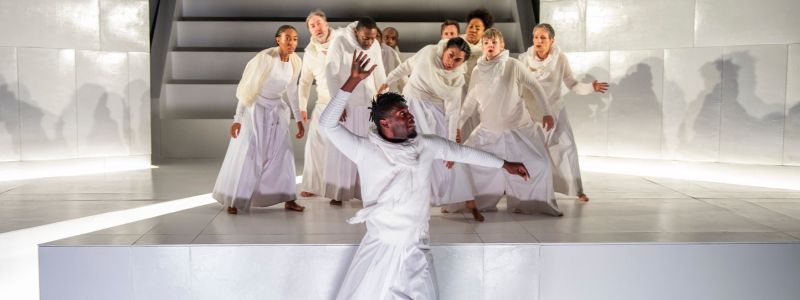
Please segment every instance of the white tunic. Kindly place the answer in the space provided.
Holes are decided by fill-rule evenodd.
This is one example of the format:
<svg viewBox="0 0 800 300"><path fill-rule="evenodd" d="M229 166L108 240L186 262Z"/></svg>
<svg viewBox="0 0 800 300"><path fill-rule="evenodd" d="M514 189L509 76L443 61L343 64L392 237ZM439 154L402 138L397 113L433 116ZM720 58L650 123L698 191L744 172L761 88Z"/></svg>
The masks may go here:
<svg viewBox="0 0 800 300"><path fill-rule="evenodd" d="M371 63L377 66L374 72L353 90L352 100L347 104L347 120L342 124L352 132L360 136L367 136L369 126L369 109L370 103L380 86L385 80L385 73L382 62L382 57L379 43L375 40L368 50L363 50L357 40L355 32L356 21L343 28L337 29L334 37L329 47L325 62L325 70L326 82L329 91L337 91L349 77L353 54L357 51L363 51L371 58ZM325 186L324 197L339 200L348 200L354 198L360 198L359 192L357 171L352 162L335 149L330 149L326 158L325 175Z"/></svg>
<svg viewBox="0 0 800 300"><path fill-rule="evenodd" d="M558 47L553 45L547 58L543 60L536 57L533 47L529 48L525 53L520 54L520 59L536 77L546 92L548 105L556 121L555 127L547 138L547 143L553 166L553 182L555 191L567 195L577 196L584 193L581 179L577 148L561 95L561 88L562 82L575 93L581 95L588 95L594 91L591 84L578 82L573 76L566 55L562 53ZM537 103L529 103L530 107L535 105L542 106Z"/></svg>
<svg viewBox="0 0 800 300"><path fill-rule="evenodd" d="M480 123L465 144L492 153L506 160L522 162L528 169L530 177L528 181L497 170L478 166L466 166L469 172L478 209L485 210L496 210L496 205L503 196L507 196L509 209L515 209L526 213L539 212L560 216L553 191L549 159L541 130L530 117L522 98L522 90L529 90L544 102L544 92L535 79L518 60L509 57L507 49L489 62L482 56L471 77L470 90L461 111L462 117L471 115L477 110L480 115Z"/></svg>
<svg viewBox="0 0 800 300"><path fill-rule="evenodd" d="M247 66L251 67L255 65L266 66L262 72L268 72L261 84L261 88L253 103L248 106L243 99L239 101L235 121L242 125L239 136L230 140L227 152L213 190L212 196L223 205L245 210L253 206L261 207L296 199L294 159L288 126L289 122L289 107L296 108L296 104L287 106L284 95L298 73L290 62L281 62L278 56L258 54Z"/></svg>
<svg viewBox="0 0 800 300"><path fill-rule="evenodd" d="M367 231L354 257L338 293L337 299L436 299L437 295L431 257L427 252L431 170L429 166L435 159L456 161L497 168L503 165L503 161L488 153L461 146L433 135L423 135L399 144L388 142L372 130L369 137L362 137L354 134L336 122L348 99L349 93L340 90L333 98L321 117L320 125L332 144L358 165L365 208L347 222L354 223L366 222Z"/></svg>
<svg viewBox="0 0 800 300"><path fill-rule="evenodd" d="M330 42L335 35L336 30L330 30L327 42L323 44L318 43L313 37L305 49L298 90L301 111L306 112L312 86L316 81L316 90L317 98L315 108L309 119L306 134L305 154L304 158L303 179L301 185L301 191L309 192L318 195L323 195L325 188L324 178L326 161L328 154L327 140L318 129L318 122L319 116L326 106L330 98L325 73L325 60Z"/></svg>
<svg viewBox="0 0 800 300"><path fill-rule="evenodd" d="M384 67L386 75L387 76L402 63L402 58L401 60L399 49L396 47L393 48L385 44L381 44L381 49ZM402 91L404 87L407 78L402 78L389 86L389 91Z"/></svg>
<svg viewBox="0 0 800 300"><path fill-rule="evenodd" d="M479 59L483 55L482 44L482 38L475 44L467 43L470 48L471 53L470 58L465 62L466 68L465 79L467 83L470 83L470 77ZM461 127L462 133L462 139L466 140L480 121L478 114L474 114L466 118ZM462 95L464 98L468 93L469 84L465 83ZM462 34L460 37L466 41L466 34Z"/></svg>

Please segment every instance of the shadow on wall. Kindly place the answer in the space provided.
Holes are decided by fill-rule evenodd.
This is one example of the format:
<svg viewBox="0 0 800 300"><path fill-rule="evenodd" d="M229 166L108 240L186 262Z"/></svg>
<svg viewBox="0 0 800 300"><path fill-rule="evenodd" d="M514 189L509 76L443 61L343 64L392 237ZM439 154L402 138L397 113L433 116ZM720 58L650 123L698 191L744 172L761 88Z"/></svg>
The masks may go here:
<svg viewBox="0 0 800 300"><path fill-rule="evenodd" d="M787 110L786 132L784 137L785 141L784 150L784 164L791 165L800 166L800 99L790 99L797 103Z"/></svg>
<svg viewBox="0 0 800 300"><path fill-rule="evenodd" d="M129 115L130 109L125 98L119 95L108 92L104 87L94 84L85 84L78 89L78 96L83 105L79 105L79 110L83 107L93 107L91 111L78 111L78 117L79 131L81 127L80 124L90 124L84 143L79 143L80 147L79 151L81 156L103 156L128 155L128 139L124 138L126 128L121 128L120 123L129 122ZM91 113L91 123L89 123L89 117L82 121L82 114L85 115Z"/></svg>
<svg viewBox="0 0 800 300"><path fill-rule="evenodd" d="M609 144L609 155L642 158L660 158L661 149L662 113L662 108L657 96L657 92L654 88L654 79L652 67L663 65L663 59L649 58L630 68L624 77L609 90L612 100L609 109L608 120Z"/></svg>
<svg viewBox="0 0 800 300"><path fill-rule="evenodd" d="M570 91L563 98L576 139L576 144L581 155L607 155L607 125L608 119L609 99L606 94L594 93L582 96ZM593 74L609 74L608 69L594 67L584 75L576 78L579 82L590 83L597 79ZM610 86L608 90L612 90L616 87Z"/></svg>
<svg viewBox="0 0 800 300"><path fill-rule="evenodd" d="M724 63L720 59L703 64L698 70L704 82L703 90L696 96L696 100L691 101L678 128L678 140L674 150L677 154L674 158L690 160L719 161L719 147L720 129L722 84L720 80Z"/></svg>
<svg viewBox="0 0 800 300"><path fill-rule="evenodd" d="M150 153L150 116L151 112L150 101L150 86L145 80L134 80L127 87L126 91L137 91L141 94L135 95L129 93L130 97L129 102L129 108L125 109L124 113L129 116L130 122L127 122L130 134L130 147L132 154Z"/></svg>
<svg viewBox="0 0 800 300"><path fill-rule="evenodd" d="M767 103L755 93L758 83L755 70L757 60L747 52L737 52L729 54L722 62L722 91L720 161L737 162L780 163L781 159L780 146L783 142L784 114L784 105Z"/></svg>
<svg viewBox="0 0 800 300"><path fill-rule="evenodd" d="M13 84L6 81L4 77L0 76L0 128L6 132L2 135L9 137L12 144L9 146L4 146L0 149L5 149L10 150L10 153L6 153L0 154L0 161L5 160L11 160L18 159L20 146L20 122L18 106L20 102L15 94L8 85Z"/></svg>

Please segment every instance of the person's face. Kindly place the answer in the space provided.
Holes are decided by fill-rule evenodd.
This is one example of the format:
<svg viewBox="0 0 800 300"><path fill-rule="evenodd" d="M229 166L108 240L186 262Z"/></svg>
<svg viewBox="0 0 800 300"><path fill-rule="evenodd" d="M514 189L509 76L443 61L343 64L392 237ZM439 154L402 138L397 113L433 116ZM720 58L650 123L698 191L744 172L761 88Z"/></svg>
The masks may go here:
<svg viewBox="0 0 800 300"><path fill-rule="evenodd" d="M329 29L328 24L322 17L318 16L311 16L308 21L308 27L309 31L314 39L318 41L322 41L327 38Z"/></svg>
<svg viewBox="0 0 800 300"><path fill-rule="evenodd" d="M475 44L479 42L486 28L481 20L477 18L472 18L474 19L469 20L466 31L466 39L470 44Z"/></svg>
<svg viewBox="0 0 800 300"><path fill-rule="evenodd" d="M382 39L383 39L383 43L390 47L394 48L397 45L398 41L398 35L396 31L390 29L388 30L384 30L384 33Z"/></svg>
<svg viewBox="0 0 800 300"><path fill-rule="evenodd" d="M442 60L445 70L452 70L460 66L465 60L465 56L466 56L465 52L455 47L451 47L444 50L442 56Z"/></svg>
<svg viewBox="0 0 800 300"><path fill-rule="evenodd" d="M409 111L407 106L401 104L391 110L388 117L380 121L382 133L386 138L402 140L416 137L417 135L414 117Z"/></svg>
<svg viewBox="0 0 800 300"><path fill-rule="evenodd" d="M458 36L459 32L458 33L458 28L454 25L448 25L442 30L441 34L441 38L444 39L450 39Z"/></svg>
<svg viewBox="0 0 800 300"><path fill-rule="evenodd" d="M542 54L548 54L554 41L549 35L548 29L541 28L537 28L533 34L533 39L534 49L537 53Z"/></svg>
<svg viewBox="0 0 800 300"><path fill-rule="evenodd" d="M498 38L486 38L482 39L483 43L482 48L488 60L492 60L504 50L504 42Z"/></svg>
<svg viewBox="0 0 800 300"><path fill-rule="evenodd" d="M376 39L378 35L376 29L361 28L355 31L358 43L362 48L364 50L368 50Z"/></svg>
<svg viewBox="0 0 800 300"><path fill-rule="evenodd" d="M297 46L298 40L298 36L296 31L292 29L287 29L281 33L277 38L276 36L276 41L280 50L281 54L289 54L294 53Z"/></svg>

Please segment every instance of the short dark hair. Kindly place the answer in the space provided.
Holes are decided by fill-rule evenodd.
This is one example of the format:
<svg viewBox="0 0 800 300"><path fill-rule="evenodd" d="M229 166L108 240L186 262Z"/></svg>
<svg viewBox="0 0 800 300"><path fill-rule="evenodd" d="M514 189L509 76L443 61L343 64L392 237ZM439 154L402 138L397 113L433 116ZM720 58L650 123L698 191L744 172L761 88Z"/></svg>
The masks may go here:
<svg viewBox="0 0 800 300"><path fill-rule="evenodd" d="M355 28L357 30L359 30L363 28L370 29L374 29L379 30L377 24L373 18L369 17L362 17L357 20L357 24Z"/></svg>
<svg viewBox="0 0 800 300"><path fill-rule="evenodd" d="M476 18L481 20L485 28L489 28L493 27L494 23L494 19L492 14L484 7L481 7L471 11L467 15L466 22L469 23L469 21Z"/></svg>
<svg viewBox="0 0 800 300"><path fill-rule="evenodd" d="M406 106L406 101L402 95L396 93L390 92L380 94L371 102L372 106L371 107L370 118L379 130L379 132L381 127L380 120L385 119L389 117L389 113L392 109L401 105Z"/></svg>
<svg viewBox="0 0 800 300"><path fill-rule="evenodd" d="M275 37L279 37L285 31L290 29L295 31L296 33L297 31L294 26L288 25L281 25L276 32Z"/></svg>
<svg viewBox="0 0 800 300"><path fill-rule="evenodd" d="M453 20L448 19L444 21L441 26L440 33L444 31L444 29L448 26L456 26L458 33L460 33L460 26L458 22Z"/></svg>
<svg viewBox="0 0 800 300"><path fill-rule="evenodd" d="M461 51L465 52L465 57L464 59L465 61L469 59L471 54L471 49L467 42L462 38L460 37L456 37L448 40L446 45L445 50L451 48L456 48Z"/></svg>

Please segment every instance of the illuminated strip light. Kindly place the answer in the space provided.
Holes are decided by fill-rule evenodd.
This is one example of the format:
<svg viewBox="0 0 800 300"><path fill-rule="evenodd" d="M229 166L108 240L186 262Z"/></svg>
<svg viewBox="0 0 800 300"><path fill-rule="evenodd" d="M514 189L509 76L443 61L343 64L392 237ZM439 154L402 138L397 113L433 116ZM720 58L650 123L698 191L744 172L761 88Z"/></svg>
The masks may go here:
<svg viewBox="0 0 800 300"><path fill-rule="evenodd" d="M149 161L142 159L124 159L102 158L100 159L79 159L69 160L47 161L10 162L0 164L0 182L55 177L60 177L75 176L137 170L159 168L156 166L152 166Z"/></svg>
<svg viewBox="0 0 800 300"><path fill-rule="evenodd" d="M690 162L619 158L591 157L581 157L580 166L583 171L601 173L677 179L691 181L699 181L748 186L793 190L800 191L800 167L784 166L753 165L701 162Z"/></svg>

